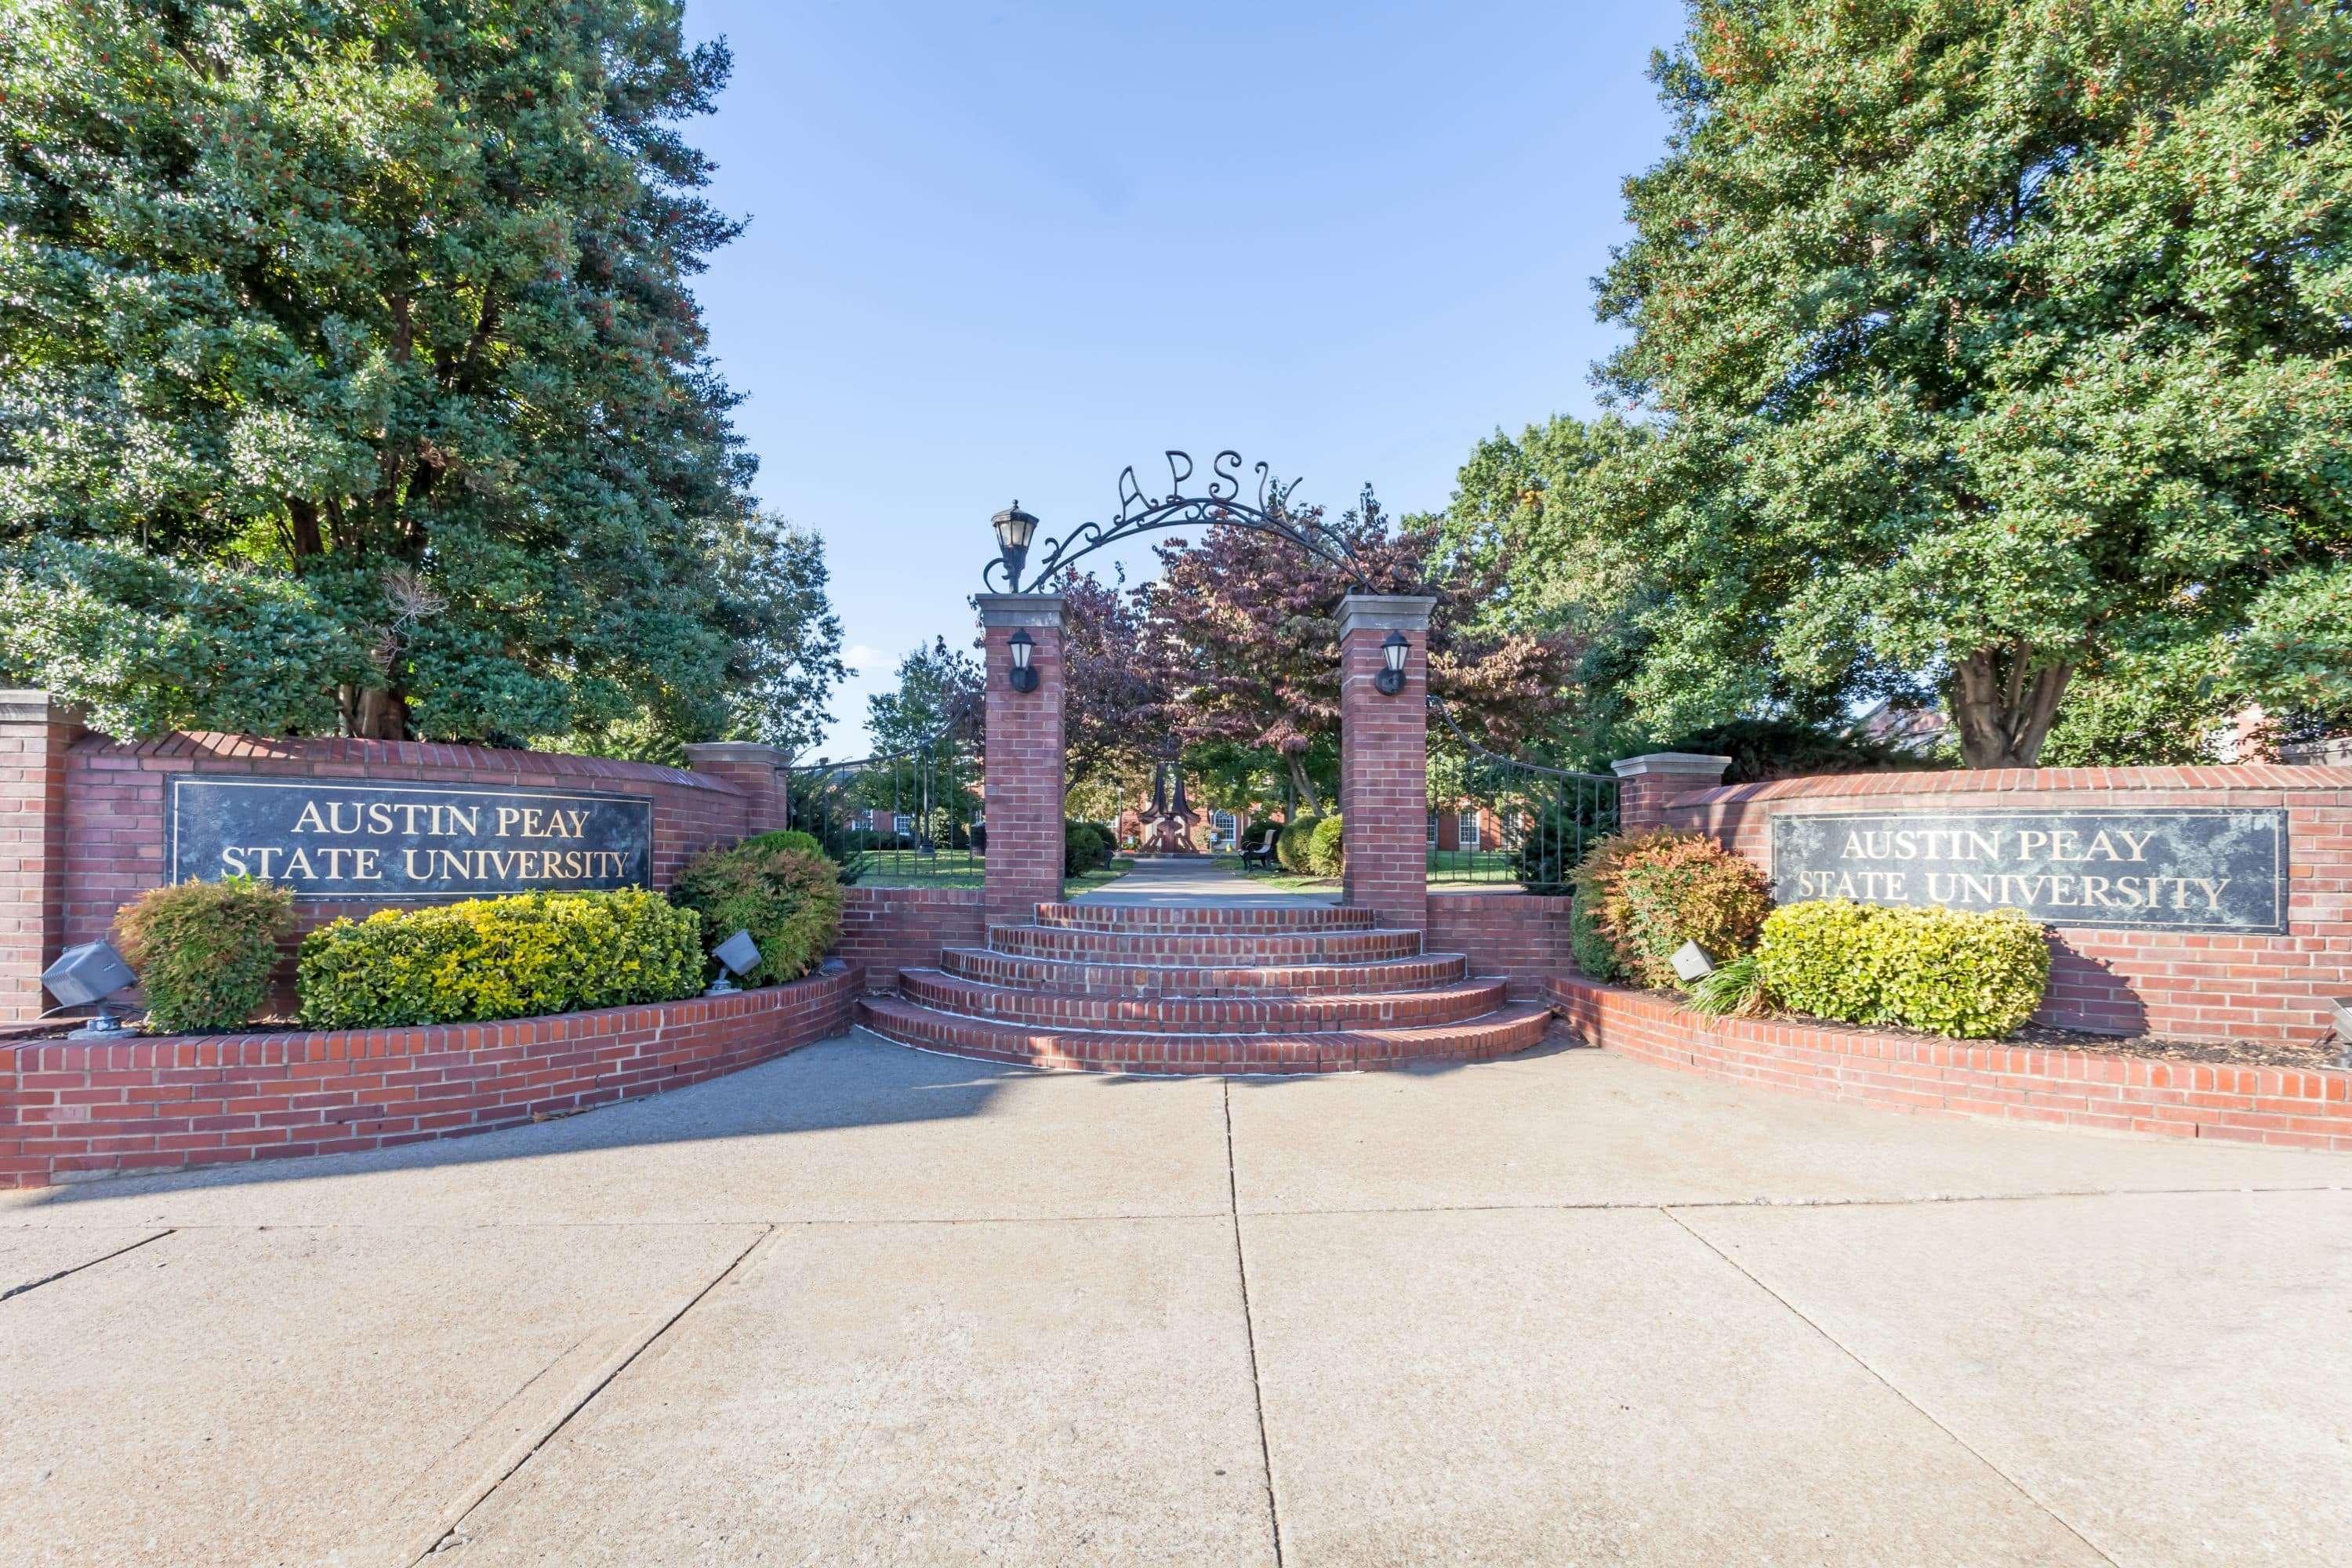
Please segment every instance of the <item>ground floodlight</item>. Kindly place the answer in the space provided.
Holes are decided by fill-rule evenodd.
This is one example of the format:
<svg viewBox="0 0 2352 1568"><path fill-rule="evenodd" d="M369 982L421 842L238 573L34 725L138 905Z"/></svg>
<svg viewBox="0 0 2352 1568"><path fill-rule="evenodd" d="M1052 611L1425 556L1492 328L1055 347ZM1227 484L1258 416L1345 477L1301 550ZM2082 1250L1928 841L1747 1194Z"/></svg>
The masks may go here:
<svg viewBox="0 0 2352 1568"><path fill-rule="evenodd" d="M730 976L747 974L760 964L761 954L749 931L740 929L714 950L712 955L720 964L722 972L705 994L714 995L732 994L738 989Z"/></svg>
<svg viewBox="0 0 2352 1568"><path fill-rule="evenodd" d="M68 949L42 974L42 984L64 1008L96 1004L98 1017L67 1037L78 1039L115 1039L130 1037L137 1032L121 1024L105 999L134 983L136 977L131 968L109 942L100 940Z"/></svg>
<svg viewBox="0 0 2352 1568"><path fill-rule="evenodd" d="M1672 955L1671 963L1678 977L1687 984L1696 982L1713 973L1716 966L1710 956L1694 941L1687 941Z"/></svg>

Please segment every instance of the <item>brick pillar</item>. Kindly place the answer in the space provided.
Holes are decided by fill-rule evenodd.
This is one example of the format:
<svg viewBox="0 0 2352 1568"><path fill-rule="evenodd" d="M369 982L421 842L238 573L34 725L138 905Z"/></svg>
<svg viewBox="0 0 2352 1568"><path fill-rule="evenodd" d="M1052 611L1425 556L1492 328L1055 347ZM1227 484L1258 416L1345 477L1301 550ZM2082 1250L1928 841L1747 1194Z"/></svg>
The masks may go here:
<svg viewBox="0 0 2352 1568"><path fill-rule="evenodd" d="M1669 752L1645 754L1616 762L1612 766L1621 781L1619 831L1630 834L1663 826L1667 803L1682 795L1719 785L1732 759L1725 756Z"/></svg>
<svg viewBox="0 0 2352 1568"><path fill-rule="evenodd" d="M1383 924L1401 929L1426 928L1426 637L1433 597L1349 595L1340 602L1341 721L1340 807L1344 821L1343 903L1376 910ZM1384 667L1383 644L1391 632L1402 633L1409 641L1402 689L1393 696L1381 693L1375 683Z"/></svg>
<svg viewBox="0 0 2352 1568"><path fill-rule="evenodd" d="M983 906L988 924L1025 924L1034 920L1035 904L1059 900L1063 888L1065 752L1063 643L1066 601L1054 595L982 595L975 598L984 636L985 705L984 820L986 828ZM1022 693L1012 689L1010 639L1016 631L1025 631L1033 642L1031 668L1038 676L1036 689Z"/></svg>
<svg viewBox="0 0 2352 1568"><path fill-rule="evenodd" d="M78 713L40 690L0 689L0 1023L31 1020L50 1005L37 976L63 948L66 889L66 752L85 731Z"/></svg>
<svg viewBox="0 0 2352 1568"><path fill-rule="evenodd" d="M782 749L758 742L720 742L687 744L684 749L691 771L734 785L744 796L748 806L743 832L746 837L787 826L786 777L789 757Z"/></svg>

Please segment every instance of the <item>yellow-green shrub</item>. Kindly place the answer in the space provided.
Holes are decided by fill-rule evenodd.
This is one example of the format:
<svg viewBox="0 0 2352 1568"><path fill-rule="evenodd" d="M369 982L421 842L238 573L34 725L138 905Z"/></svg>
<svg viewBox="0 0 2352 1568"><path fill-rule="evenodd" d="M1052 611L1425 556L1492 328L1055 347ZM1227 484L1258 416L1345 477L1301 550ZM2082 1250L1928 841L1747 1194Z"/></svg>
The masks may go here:
<svg viewBox="0 0 2352 1568"><path fill-rule="evenodd" d="M291 889L242 876L215 881L192 881L152 889L117 912L113 929L124 959L139 975L152 1030L173 1033L236 1028L249 1020L268 998L269 976L279 956L278 943L294 929Z"/></svg>
<svg viewBox="0 0 2352 1568"><path fill-rule="evenodd" d="M1307 859L1310 870L1316 875L1328 877L1340 875L1344 863L1344 820L1342 816L1334 815L1317 823L1308 837Z"/></svg>
<svg viewBox="0 0 2352 1568"><path fill-rule="evenodd" d="M1591 931L1608 943L1618 969L1635 983L1656 990L1678 985L1670 956L1686 942L1696 942L1720 963L1748 952L1771 906L1762 872L1707 835L1659 829L1603 841L1577 870L1578 900L1588 907Z"/></svg>
<svg viewBox="0 0 2352 1568"><path fill-rule="evenodd" d="M712 944L722 942L739 930L749 930L761 953L761 963L741 980L754 985L790 982L814 970L832 946L838 931L845 900L836 868L825 856L782 842L788 836L770 833L698 855L681 872L669 892L673 902L701 914L705 939Z"/></svg>
<svg viewBox="0 0 2352 1568"><path fill-rule="evenodd" d="M1858 1024L1893 1023L1958 1037L1985 1038L2005 1037L2023 1025L2041 1005L2052 962L2042 927L2018 910L1968 911L1939 908L1884 908L1835 900L1786 905L1765 921L1758 955L1759 975L1772 1002L1792 1011Z"/></svg>
<svg viewBox="0 0 2352 1568"><path fill-rule="evenodd" d="M341 919L306 935L301 945L298 979L303 1021L313 1027L365 1027L480 1021L678 998L697 994L704 980L700 917L646 889L625 889L604 892L540 892L409 910L383 910L358 922Z"/></svg>

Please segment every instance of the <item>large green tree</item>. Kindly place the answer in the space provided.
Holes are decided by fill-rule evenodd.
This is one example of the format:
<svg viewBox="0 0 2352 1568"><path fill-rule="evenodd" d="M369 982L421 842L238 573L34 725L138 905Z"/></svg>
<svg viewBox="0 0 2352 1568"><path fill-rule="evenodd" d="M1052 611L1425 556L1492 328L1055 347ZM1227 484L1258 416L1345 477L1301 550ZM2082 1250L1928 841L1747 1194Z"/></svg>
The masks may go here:
<svg viewBox="0 0 2352 1568"><path fill-rule="evenodd" d="M1601 466L1586 539L1608 532L1643 558L1638 700L1657 711L1766 660L1795 688L1831 689L1873 668L1917 671L1942 687L1970 765L2034 765L2076 676L2201 660L2233 697L2287 710L2343 706L2352 682L2352 20L2339 5L2259 0L1696 0L1685 40L1654 69L1675 125L1665 158L1626 186L1634 235L1601 281L1601 315L1632 330L1604 379L1654 432Z"/></svg>
<svg viewBox="0 0 2352 1568"><path fill-rule="evenodd" d="M709 168L677 125L709 108L730 66L723 45L685 46L673 0L16 0L0 31L0 673L87 701L109 727L142 731L183 725L438 737L590 733L628 725L670 739L761 731L769 699L800 701L835 678L814 539L761 522L688 279L735 228L698 195ZM782 584L783 607L753 601Z"/></svg>

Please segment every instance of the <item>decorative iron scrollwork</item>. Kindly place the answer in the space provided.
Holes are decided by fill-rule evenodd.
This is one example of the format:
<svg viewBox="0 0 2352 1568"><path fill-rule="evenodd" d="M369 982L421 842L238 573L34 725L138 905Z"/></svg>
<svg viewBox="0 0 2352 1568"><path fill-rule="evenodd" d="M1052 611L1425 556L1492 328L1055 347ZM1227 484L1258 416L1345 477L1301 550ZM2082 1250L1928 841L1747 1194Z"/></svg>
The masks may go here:
<svg viewBox="0 0 2352 1568"><path fill-rule="evenodd" d="M1118 485L1118 510L1109 522L1085 521L1061 536L1045 539L1036 571L1024 574L1021 563L994 559L983 569L983 583L988 591L1013 594L1035 593L1083 557L1097 550L1145 533L1194 525L1239 527L1282 539L1345 573L1359 592L1370 589L1366 569L1348 538L1318 521L1294 517L1285 503L1290 489L1274 479L1266 462L1255 463L1255 500L1244 499L1244 458L1231 448L1215 454L1210 478L1199 492L1187 494L1185 486L1196 477L1195 463L1188 452L1171 448L1164 453L1171 478L1168 493L1155 498L1144 490L1131 464L1121 472Z"/></svg>

